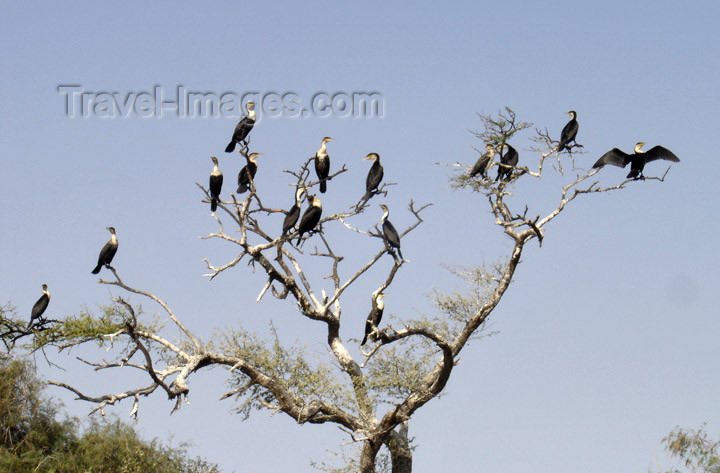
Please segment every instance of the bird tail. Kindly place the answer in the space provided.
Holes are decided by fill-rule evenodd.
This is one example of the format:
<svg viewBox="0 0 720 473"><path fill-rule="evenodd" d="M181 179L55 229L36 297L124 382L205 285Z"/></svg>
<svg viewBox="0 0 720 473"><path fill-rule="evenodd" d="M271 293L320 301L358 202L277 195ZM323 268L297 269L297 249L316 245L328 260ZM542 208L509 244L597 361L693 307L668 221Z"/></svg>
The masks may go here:
<svg viewBox="0 0 720 473"><path fill-rule="evenodd" d="M302 236L300 235L298 238L297 243L296 241L296 246L300 244Z"/></svg>
<svg viewBox="0 0 720 473"><path fill-rule="evenodd" d="M242 184L238 186L237 193L241 194L245 192L247 190L247 186L243 184Z"/></svg>
<svg viewBox="0 0 720 473"><path fill-rule="evenodd" d="M368 336L368 334L365 334L362 340L360 345L363 346L364 346L367 340Z"/></svg>
<svg viewBox="0 0 720 473"><path fill-rule="evenodd" d="M399 256L402 261L404 261L404 258L401 252L400 247L397 248L398 254Z"/></svg>
<svg viewBox="0 0 720 473"><path fill-rule="evenodd" d="M320 183L320 192L325 194L327 186L326 180L322 180Z"/></svg>
<svg viewBox="0 0 720 473"><path fill-rule="evenodd" d="M100 271L102 267L102 264L98 264L93 270L91 273L94 274L98 274Z"/></svg>
<svg viewBox="0 0 720 473"><path fill-rule="evenodd" d="M372 196L372 193L369 191L367 191L362 198L360 202L360 207L364 206L369 200Z"/></svg>
<svg viewBox="0 0 720 473"><path fill-rule="evenodd" d="M230 153L234 151L236 144L235 140L233 139L227 146L225 149L225 152Z"/></svg>
<svg viewBox="0 0 720 473"><path fill-rule="evenodd" d="M565 149L567 144L561 141L558 146L557 153L559 153Z"/></svg>
<svg viewBox="0 0 720 473"><path fill-rule="evenodd" d="M214 212L215 212L217 208L218 200L214 198L212 198L211 201L211 211Z"/></svg>

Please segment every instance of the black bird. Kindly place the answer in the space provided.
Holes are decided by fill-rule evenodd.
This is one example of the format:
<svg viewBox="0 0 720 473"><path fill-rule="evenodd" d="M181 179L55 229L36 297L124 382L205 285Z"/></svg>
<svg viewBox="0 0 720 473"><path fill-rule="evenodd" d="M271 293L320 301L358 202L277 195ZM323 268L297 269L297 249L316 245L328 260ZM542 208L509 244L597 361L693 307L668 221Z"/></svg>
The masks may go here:
<svg viewBox="0 0 720 473"><path fill-rule="evenodd" d="M368 160L372 159L373 163L366 177L366 192L363 198L364 201L369 200L373 191L377 190L384 176L384 170L382 165L380 162L380 156L376 153L370 153L362 160Z"/></svg>
<svg viewBox="0 0 720 473"><path fill-rule="evenodd" d="M367 318L365 326L365 334L362 340L361 345L362 347L365 344L370 333L372 333L373 329L377 327L381 321L384 309L384 303L381 299L387 294L379 293L374 299L372 308Z"/></svg>
<svg viewBox="0 0 720 473"><path fill-rule="evenodd" d="M566 113L571 116L571 120L566 124L562 130L560 140L557 151L559 153L565 149L570 149L566 146L572 141L576 145L575 139L579 128L579 125L576 119L577 115L576 111L570 111Z"/></svg>
<svg viewBox="0 0 720 473"><path fill-rule="evenodd" d="M400 238L398 233L392 223L388 219L389 211L386 205L382 204L380 206L384 213L381 220L382 222L382 228L384 236L385 242L391 247L397 249L397 251L401 260L404 260L400 248Z"/></svg>
<svg viewBox="0 0 720 473"><path fill-rule="evenodd" d="M630 172L627 176L628 179L644 179L643 172L644 167L648 162L660 159L679 163L680 159L669 150L661 146L656 146L645 152L640 149L646 144L643 142L638 142L635 146L633 154L628 154L615 147L598 159L592 168L600 168L607 164L610 164L621 167L626 167L628 163L632 163Z"/></svg>
<svg viewBox="0 0 720 473"><path fill-rule="evenodd" d="M104 246L101 250L99 255L98 260L97 266L93 269L92 274L98 274L103 266L109 266L118 249L118 241L116 235L116 231L114 227L107 227L111 234L111 238Z"/></svg>
<svg viewBox="0 0 720 473"><path fill-rule="evenodd" d="M335 141L329 137L325 137L320 148L316 153L315 158L315 168L317 176L320 180L320 193L326 193L327 178L329 174L330 166L330 160L326 150L326 144L331 141Z"/></svg>
<svg viewBox="0 0 720 473"><path fill-rule="evenodd" d="M35 321L41 319L43 314L47 308L51 297L50 293L47 289L47 285L43 283L42 287L43 291L43 295L37 300L32 309L31 314L31 318L30 323L28 327L32 326Z"/></svg>
<svg viewBox="0 0 720 473"><path fill-rule="evenodd" d="M295 201L293 205L288 212L287 212L283 222L282 236L284 236L297 222L300 215L300 203L301 197L305 190L301 188L297 188L295 196Z"/></svg>
<svg viewBox="0 0 720 473"><path fill-rule="evenodd" d="M368 172L366 179L366 192L364 199L369 199L373 191L377 190L384 176L384 170L380 160L379 154L375 153L370 153L362 160L373 160L373 164Z"/></svg>
<svg viewBox="0 0 720 473"><path fill-rule="evenodd" d="M213 170L209 178L209 189L211 196L211 211L214 212L216 211L222 186L223 180L223 176L219 169L218 165L218 161L216 157L211 157L214 164Z"/></svg>
<svg viewBox="0 0 720 473"><path fill-rule="evenodd" d="M513 167L517 166L519 157L517 150L508 144L504 142L501 146L501 152L500 163L511 167L499 166L498 173L496 178L496 182L501 179L506 182L510 180L513 171ZM502 147L507 147L507 151L503 156L502 151Z"/></svg>
<svg viewBox="0 0 720 473"><path fill-rule="evenodd" d="M251 180L254 180L257 170L257 163L256 161L257 157L263 155L260 153L251 153L247 159L247 165L243 167L240 171L238 175L238 186L237 193L243 193L249 189Z"/></svg>
<svg viewBox="0 0 720 473"><path fill-rule="evenodd" d="M474 177L479 173L483 178L487 178L487 174L492 165L495 154L495 148L490 144L486 144L486 152L478 159L470 172L470 177Z"/></svg>
<svg viewBox="0 0 720 473"><path fill-rule="evenodd" d="M320 220L322 212L322 205L320 199L313 195L308 197L310 205L306 210L301 219L298 228L298 239L296 244L300 243L302 235L315 229L316 226Z"/></svg>
<svg viewBox="0 0 720 473"><path fill-rule="evenodd" d="M241 119L235 127L231 141L226 147L225 152L229 153L234 151L236 144L245 141L249 133L252 129L254 125L256 116L255 111L255 104L252 102L248 102L246 106L247 111L247 115Z"/></svg>

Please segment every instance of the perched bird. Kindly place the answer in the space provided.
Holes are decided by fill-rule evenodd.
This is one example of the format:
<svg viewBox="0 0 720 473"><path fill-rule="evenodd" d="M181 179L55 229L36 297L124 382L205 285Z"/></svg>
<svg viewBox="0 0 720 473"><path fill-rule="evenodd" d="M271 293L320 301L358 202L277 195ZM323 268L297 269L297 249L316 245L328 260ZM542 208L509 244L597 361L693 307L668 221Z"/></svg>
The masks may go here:
<svg viewBox="0 0 720 473"><path fill-rule="evenodd" d="M209 189L211 196L211 211L214 212L216 211L222 186L223 180L223 176L219 169L218 165L218 161L216 157L211 157L214 164L212 172L209 178Z"/></svg>
<svg viewBox="0 0 720 473"><path fill-rule="evenodd" d="M373 163L368 173L366 180L366 192L363 198L364 202L370 199L372 192L376 190L382 181L384 174L383 166L380 162L380 156L376 153L369 153L363 160L373 159Z"/></svg>
<svg viewBox="0 0 720 473"><path fill-rule="evenodd" d="M496 182L501 179L506 182L510 180L513 171L513 167L517 166L519 156L517 150L508 144L504 142L501 146L501 152L500 163L511 167L499 166L498 173L496 178ZM503 156L502 151L502 147L507 147L507 151Z"/></svg>
<svg viewBox="0 0 720 473"><path fill-rule="evenodd" d="M388 245L393 248L397 249L397 251L401 260L404 260L400 248L400 238L398 233L392 223L388 219L389 211L386 205L382 204L380 206L384 213L381 220L382 222L382 228L385 240Z"/></svg>
<svg viewBox="0 0 720 473"><path fill-rule="evenodd" d="M235 127L231 141L226 147L225 152L229 153L234 151L236 144L245 141L249 133L252 129L254 125L256 117L255 110L255 104L252 102L248 102L246 106L247 111L247 115L241 119Z"/></svg>
<svg viewBox="0 0 720 473"><path fill-rule="evenodd" d="M571 142L572 142L576 145L575 139L579 128L579 125L576 119L577 115L575 111L570 111L566 113L571 116L571 120L566 124L562 130L560 140L557 151L559 153L565 149L570 149L566 146Z"/></svg>
<svg viewBox="0 0 720 473"><path fill-rule="evenodd" d="M314 230L320 220L322 212L322 205L320 199L313 195L308 197L310 205L306 210L301 219L298 228L298 239L296 244L299 244L304 233Z"/></svg>
<svg viewBox="0 0 720 473"><path fill-rule="evenodd" d="M107 227L111 234L111 238L104 246L101 250L99 255L98 260L97 266L93 269L92 274L98 274L103 266L109 266L118 249L118 241L116 235L116 231L114 227Z"/></svg>
<svg viewBox="0 0 720 473"><path fill-rule="evenodd" d="M320 148L316 153L315 158L315 168L317 176L320 180L320 193L326 193L327 178L329 174L330 166L330 160L326 150L326 144L331 141L335 141L331 137L326 137L322 140L322 144Z"/></svg>
<svg viewBox="0 0 720 473"><path fill-rule="evenodd" d="M251 153L247 159L247 164L240 171L238 175L238 186L237 193L243 193L249 189L251 180L253 180L257 171L257 163L256 161L257 157L263 155L260 153Z"/></svg>
<svg viewBox="0 0 720 473"><path fill-rule="evenodd" d="M642 172L646 163L656 160L661 159L674 162L680 162L679 158L667 149L659 145L652 148L646 152L641 149L645 144L644 142L638 142L635 146L633 154L628 154L617 148L615 148L601 156L592 168L600 168L607 164L611 164L620 167L626 167L628 163L631 163L631 169L626 178L639 179L644 179Z"/></svg>
<svg viewBox="0 0 720 473"><path fill-rule="evenodd" d="M486 151L477 161L470 172L470 177L474 177L479 173L483 178L487 178L487 174L492 165L495 154L495 148L490 144L486 144Z"/></svg>
<svg viewBox="0 0 720 473"><path fill-rule="evenodd" d="M367 318L365 326L365 333L361 343L361 347L366 343L368 336L372 333L373 329L377 327L381 321L384 309L384 303L381 299L387 294L379 293L373 300L373 305L371 310Z"/></svg>
<svg viewBox="0 0 720 473"><path fill-rule="evenodd" d="M51 297L50 293L47 289L47 284L42 285L43 294L36 302L33 307L31 313L31 318L29 326L30 328L36 320L41 319L43 314L47 308Z"/></svg>
<svg viewBox="0 0 720 473"><path fill-rule="evenodd" d="M297 188L295 195L295 200L293 205L287 212L283 222L282 236L284 236L297 222L300 215L300 206L301 196L306 191L302 188Z"/></svg>

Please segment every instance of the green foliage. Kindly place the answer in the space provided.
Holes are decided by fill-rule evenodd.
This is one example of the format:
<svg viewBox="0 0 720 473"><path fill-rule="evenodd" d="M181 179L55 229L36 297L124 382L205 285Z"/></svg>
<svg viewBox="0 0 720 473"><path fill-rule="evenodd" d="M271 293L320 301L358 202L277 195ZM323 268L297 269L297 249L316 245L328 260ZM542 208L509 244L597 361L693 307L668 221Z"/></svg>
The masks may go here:
<svg viewBox="0 0 720 473"><path fill-rule="evenodd" d="M375 401L393 404L399 399L403 399L413 393L421 390L423 385L423 379L433 367L432 358L438 351L436 346L423 337L415 337L412 339L408 338L384 347L373 356L367 366L367 383L369 388L376 393ZM404 360L400 364L399 360Z"/></svg>
<svg viewBox="0 0 720 473"><path fill-rule="evenodd" d="M351 410L351 403L347 390L333 374L331 368L319 362L311 364L306 350L302 347L285 347L280 343L276 329L270 327L275 340L269 342L241 329L236 330L229 334L221 334L223 348L232 355L247 361L267 375L276 377L285 390L310 402L314 400L332 402ZM273 396L268 390L253 384L248 385L246 377L238 376L230 379L229 383L236 392L237 397L243 400L234 412L240 413L245 420L253 409L262 410L275 403Z"/></svg>
<svg viewBox="0 0 720 473"><path fill-rule="evenodd" d="M676 458L684 465L685 471L675 467L665 473L679 473L683 471L709 473L720 473L720 441L714 441L710 439L703 425L700 429L695 430L676 427L668 436L663 439L663 444L672 457Z"/></svg>
<svg viewBox="0 0 720 473"><path fill-rule="evenodd" d="M133 428L117 420L91 421L84 432L79 432L76 419L58 420L59 408L43 394L44 386L36 377L33 367L27 362L4 358L0 362L0 471L18 473L218 473L218 467L201 459L194 459L189 457L185 446L173 447L165 445L156 440L148 442L141 440Z"/></svg>
<svg viewBox="0 0 720 473"><path fill-rule="evenodd" d="M34 342L34 349L49 345L53 345L65 348L91 341L96 341L101 345L107 341L104 336L122 330L125 324L121 314L113 307L106 307L103 314L96 318L90 313L86 311L74 316L70 316L56 324L52 324L35 334Z"/></svg>

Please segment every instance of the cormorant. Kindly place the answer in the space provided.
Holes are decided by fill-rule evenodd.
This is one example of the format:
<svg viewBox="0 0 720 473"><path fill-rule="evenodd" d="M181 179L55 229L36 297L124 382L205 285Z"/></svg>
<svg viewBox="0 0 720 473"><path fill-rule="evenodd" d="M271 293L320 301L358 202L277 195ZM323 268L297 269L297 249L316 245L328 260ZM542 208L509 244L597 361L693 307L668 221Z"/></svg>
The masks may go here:
<svg viewBox="0 0 720 473"><path fill-rule="evenodd" d="M559 153L565 149L571 149L566 146L572 141L576 145L575 139L579 128L579 125L576 119L577 115L576 111L570 111L566 113L571 116L571 120L566 124L562 130L560 140L557 151Z"/></svg>
<svg viewBox="0 0 720 473"><path fill-rule="evenodd" d="M667 149L659 145L652 148L646 152L641 149L645 144L644 142L638 142L635 146L633 154L628 154L615 147L598 159L592 168L599 168L607 164L611 164L621 167L626 167L628 163L632 163L630 172L626 178L639 179L644 179L642 172L646 163L656 160L661 159L674 162L680 162L679 158Z"/></svg>
<svg viewBox="0 0 720 473"><path fill-rule="evenodd" d="M314 230L320 220L322 212L322 205L320 199L313 195L308 197L310 205L306 210L301 219L298 228L298 239L296 244L299 244L304 233Z"/></svg>
<svg viewBox="0 0 720 473"><path fill-rule="evenodd" d="M223 176L218 167L218 161L216 157L211 157L214 164L213 170L210 176L209 181L209 188L211 196L211 211L214 212L216 211L222 186L223 180Z"/></svg>
<svg viewBox="0 0 720 473"><path fill-rule="evenodd" d="M295 196L295 201L293 205L288 212L287 212L283 222L282 236L284 236L297 222L300 215L300 206L301 196L306 191L302 188L297 188Z"/></svg>
<svg viewBox="0 0 720 473"><path fill-rule="evenodd" d="M47 285L43 283L42 287L43 291L43 295L37 300L32 309L31 314L31 318L30 322L29 327L33 325L34 321L42 318L42 314L44 313L48 306L51 295L47 289Z"/></svg>
<svg viewBox="0 0 720 473"><path fill-rule="evenodd" d="M382 228L385 240L390 247L397 249L397 251L401 260L404 260L400 248L400 238L398 233L392 223L388 219L389 211L386 205L382 204L380 206L384 213L381 220L382 222Z"/></svg>
<svg viewBox="0 0 720 473"><path fill-rule="evenodd" d="M373 191L377 189L383 178L384 174L383 166L380 162L380 156L376 153L369 153L363 160L373 159L373 163L368 173L366 180L366 192L363 198L366 202L369 199Z"/></svg>
<svg viewBox="0 0 720 473"><path fill-rule="evenodd" d="M501 179L506 182L510 180L513 171L513 167L517 166L519 156L517 150L508 144L504 142L501 146L501 152L500 163L511 167L499 166L498 173L496 178L496 182ZM502 156L502 147L507 147L507 152Z"/></svg>
<svg viewBox="0 0 720 473"><path fill-rule="evenodd" d="M93 269L92 274L98 274L103 266L109 266L118 249L118 241L116 235L116 231L114 227L107 227L111 234L111 238L104 246L101 250L99 255L98 260L97 266Z"/></svg>
<svg viewBox="0 0 720 473"><path fill-rule="evenodd" d="M246 103L247 115L241 119L235 127L231 141L226 147L225 152L229 153L234 151L236 144L245 141L249 133L252 129L254 125L256 116L255 111L255 104L251 102Z"/></svg>
<svg viewBox="0 0 720 473"><path fill-rule="evenodd" d="M470 177L475 177L479 173L483 178L487 178L487 174L489 170L492 165L495 154L495 148L490 144L486 144L486 151L477 161L470 172Z"/></svg>
<svg viewBox="0 0 720 473"><path fill-rule="evenodd" d="M372 333L373 329L377 327L381 321L384 309L384 303L381 299L387 294L379 293L374 299L372 308L367 318L365 326L365 334L362 340L361 345L362 347L365 344L370 333Z"/></svg>
<svg viewBox="0 0 720 473"><path fill-rule="evenodd" d="M330 166L330 160L326 150L326 144L331 141L335 141L331 137L326 137L322 140L322 144L320 148L316 153L315 158L315 168L317 176L320 180L320 193L326 193L327 178L329 174Z"/></svg>
<svg viewBox="0 0 720 473"><path fill-rule="evenodd" d="M243 193L250 188L250 181L253 180L257 171L257 167L256 158L262 155L261 153L251 153L247 159L247 165L243 167L240 171L238 175L238 186L237 193Z"/></svg>

